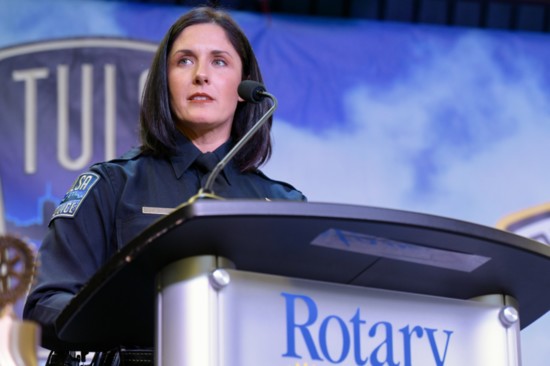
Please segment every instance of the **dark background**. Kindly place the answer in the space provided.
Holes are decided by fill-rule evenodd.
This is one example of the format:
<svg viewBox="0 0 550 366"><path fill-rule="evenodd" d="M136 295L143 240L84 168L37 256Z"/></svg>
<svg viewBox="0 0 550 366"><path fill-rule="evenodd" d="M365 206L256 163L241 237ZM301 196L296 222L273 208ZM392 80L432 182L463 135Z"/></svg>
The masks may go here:
<svg viewBox="0 0 550 366"><path fill-rule="evenodd" d="M266 13L349 19L365 19L454 26L538 32L550 32L550 0L201 0L103 0L110 1L192 6L205 4L222 6L228 9Z"/></svg>

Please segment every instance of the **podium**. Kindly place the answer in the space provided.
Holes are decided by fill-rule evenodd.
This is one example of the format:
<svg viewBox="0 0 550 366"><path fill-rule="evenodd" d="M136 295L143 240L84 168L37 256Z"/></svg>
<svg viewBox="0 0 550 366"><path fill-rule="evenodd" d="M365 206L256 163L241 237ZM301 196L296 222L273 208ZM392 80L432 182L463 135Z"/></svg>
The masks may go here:
<svg viewBox="0 0 550 366"><path fill-rule="evenodd" d="M156 346L156 365L322 365L326 364L475 365L516 365L520 363L519 331L550 311L550 248L538 242L493 228L437 216L380 208L326 203L200 200L177 208L158 220L127 245L98 272L66 307L56 322L57 337L74 349L88 351L105 350L119 345L143 347Z"/></svg>

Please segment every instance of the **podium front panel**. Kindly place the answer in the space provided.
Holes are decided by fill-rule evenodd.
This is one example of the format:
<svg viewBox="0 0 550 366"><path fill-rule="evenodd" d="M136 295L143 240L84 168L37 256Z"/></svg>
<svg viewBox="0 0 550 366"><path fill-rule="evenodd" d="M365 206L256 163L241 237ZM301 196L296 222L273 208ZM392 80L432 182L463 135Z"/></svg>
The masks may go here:
<svg viewBox="0 0 550 366"><path fill-rule="evenodd" d="M162 302L158 320L161 335L158 346L160 364L201 365L207 366L306 365L383 365L510 366L519 364L519 322L503 322L503 304L492 304L471 300L463 300L299 279L226 269L223 286L213 286L211 269L165 287L161 292ZM196 309L192 315L187 309ZM185 267L191 262L186 258ZM203 343L197 343L199 336Z"/></svg>

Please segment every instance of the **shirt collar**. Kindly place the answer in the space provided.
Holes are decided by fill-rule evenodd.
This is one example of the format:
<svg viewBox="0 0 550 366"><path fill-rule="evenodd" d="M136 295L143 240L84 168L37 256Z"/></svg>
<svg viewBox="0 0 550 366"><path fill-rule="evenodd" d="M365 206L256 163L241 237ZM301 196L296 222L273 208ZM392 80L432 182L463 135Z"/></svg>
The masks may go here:
<svg viewBox="0 0 550 366"><path fill-rule="evenodd" d="M170 157L170 161L177 179L181 178L185 171L189 169L198 156L203 153L184 135L179 132L177 138L176 136L177 149L176 153ZM223 159L230 150L233 145L231 139L230 139L219 147L213 152L219 160ZM230 161L223 170L221 174L225 177L230 185L237 171L232 162Z"/></svg>

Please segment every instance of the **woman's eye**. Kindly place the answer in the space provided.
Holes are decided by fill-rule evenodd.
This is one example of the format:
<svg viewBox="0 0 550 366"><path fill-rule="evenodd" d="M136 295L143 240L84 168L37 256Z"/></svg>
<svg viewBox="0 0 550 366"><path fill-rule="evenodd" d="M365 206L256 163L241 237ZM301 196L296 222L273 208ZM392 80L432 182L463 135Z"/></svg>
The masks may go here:
<svg viewBox="0 0 550 366"><path fill-rule="evenodd" d="M192 63L191 59L187 58L183 58L179 60L178 63L182 64L186 64L187 65L192 64Z"/></svg>
<svg viewBox="0 0 550 366"><path fill-rule="evenodd" d="M226 60L220 59L215 59L213 63L218 66L224 66L228 64L224 61Z"/></svg>

